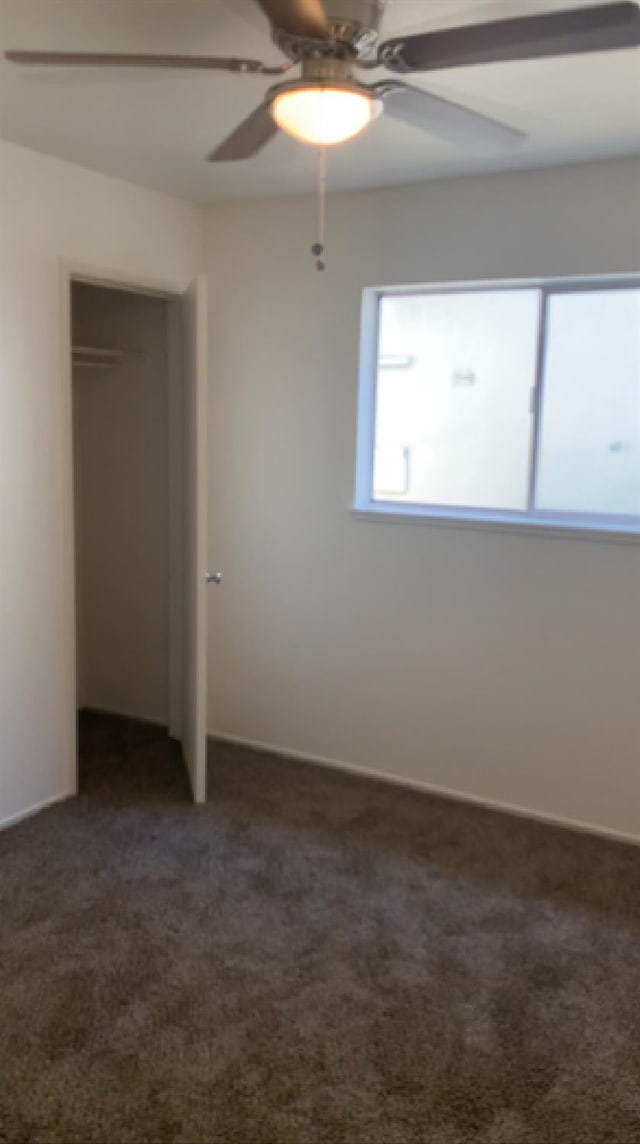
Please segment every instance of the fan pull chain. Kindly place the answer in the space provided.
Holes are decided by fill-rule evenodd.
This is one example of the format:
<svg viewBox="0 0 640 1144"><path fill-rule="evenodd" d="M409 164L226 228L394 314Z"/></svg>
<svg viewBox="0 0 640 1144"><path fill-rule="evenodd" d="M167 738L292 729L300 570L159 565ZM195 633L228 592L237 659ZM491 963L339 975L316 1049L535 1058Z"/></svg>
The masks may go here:
<svg viewBox="0 0 640 1144"><path fill-rule="evenodd" d="M324 271L326 265L324 260L326 219L326 163L327 153L326 148L321 148L319 152L318 177L318 240L312 247L312 253L316 260L316 269L320 272Z"/></svg>

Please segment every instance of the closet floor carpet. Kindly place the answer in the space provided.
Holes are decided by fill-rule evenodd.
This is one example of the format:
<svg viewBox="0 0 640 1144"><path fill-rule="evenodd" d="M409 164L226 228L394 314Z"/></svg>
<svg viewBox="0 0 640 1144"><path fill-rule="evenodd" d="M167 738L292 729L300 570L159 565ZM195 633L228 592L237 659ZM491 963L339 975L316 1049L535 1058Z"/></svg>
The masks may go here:
<svg viewBox="0 0 640 1144"><path fill-rule="evenodd" d="M0 833L0 1140L13 1144L209 1144L636 1144L640 1139L640 851L218 743L211 748L209 804L193 809L178 752L162 732L126 721L87 714L81 724L81 795Z"/></svg>

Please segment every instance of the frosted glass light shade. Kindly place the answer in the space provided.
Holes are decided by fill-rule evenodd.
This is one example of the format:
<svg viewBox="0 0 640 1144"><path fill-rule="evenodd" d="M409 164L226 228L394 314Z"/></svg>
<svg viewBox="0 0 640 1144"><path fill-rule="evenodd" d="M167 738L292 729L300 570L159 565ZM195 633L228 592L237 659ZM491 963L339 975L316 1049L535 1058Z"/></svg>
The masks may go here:
<svg viewBox="0 0 640 1144"><path fill-rule="evenodd" d="M316 146L331 146L353 138L369 126L379 110L379 104L364 92L350 88L309 86L287 90L276 95L271 106L271 112L277 124L281 129L301 142Z"/></svg>

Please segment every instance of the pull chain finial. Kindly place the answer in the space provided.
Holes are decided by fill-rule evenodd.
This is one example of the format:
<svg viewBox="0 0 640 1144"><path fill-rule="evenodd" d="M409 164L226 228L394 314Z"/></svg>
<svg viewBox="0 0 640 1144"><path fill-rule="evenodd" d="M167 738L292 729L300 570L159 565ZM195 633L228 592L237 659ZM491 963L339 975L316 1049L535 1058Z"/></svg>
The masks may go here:
<svg viewBox="0 0 640 1144"><path fill-rule="evenodd" d="M318 176L318 240L312 247L312 253L316 260L316 269L320 272L324 271L326 266L324 259L325 245L326 201L326 148L320 148L319 153Z"/></svg>

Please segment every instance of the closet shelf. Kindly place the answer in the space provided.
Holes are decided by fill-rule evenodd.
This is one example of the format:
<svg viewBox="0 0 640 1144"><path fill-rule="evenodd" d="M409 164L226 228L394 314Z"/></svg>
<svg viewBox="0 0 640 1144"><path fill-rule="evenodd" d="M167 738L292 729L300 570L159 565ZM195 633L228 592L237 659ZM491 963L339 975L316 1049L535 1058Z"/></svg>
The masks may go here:
<svg viewBox="0 0 640 1144"><path fill-rule="evenodd" d="M95 356L115 358L121 357L125 351L118 349L80 345L73 345L72 350L74 354L80 354L90 356Z"/></svg>
<svg viewBox="0 0 640 1144"><path fill-rule="evenodd" d="M144 356L145 351L135 350L116 349L100 347L79 345L72 345L72 358L73 364L98 369L115 369L125 356Z"/></svg>

